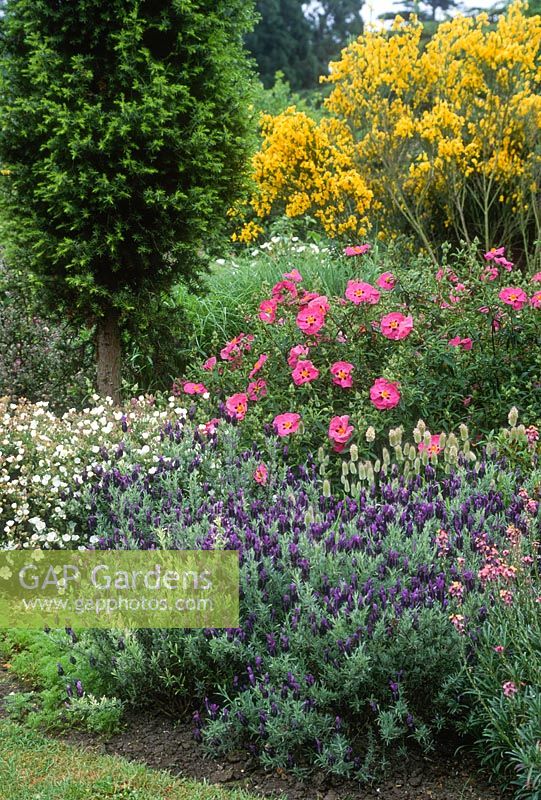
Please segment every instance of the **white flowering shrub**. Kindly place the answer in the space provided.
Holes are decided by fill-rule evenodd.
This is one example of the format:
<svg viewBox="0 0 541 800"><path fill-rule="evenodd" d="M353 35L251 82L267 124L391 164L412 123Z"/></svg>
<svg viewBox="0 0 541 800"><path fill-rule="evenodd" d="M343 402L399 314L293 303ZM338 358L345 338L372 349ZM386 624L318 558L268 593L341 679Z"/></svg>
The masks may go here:
<svg viewBox="0 0 541 800"><path fill-rule="evenodd" d="M81 533L76 530L76 523L66 516L67 492L93 477L94 471L110 467L111 457L121 458L128 445L133 459L150 469L159 459L160 434L166 422L187 418L187 412L173 396L159 407L152 398L140 397L131 401L124 409L115 408L109 398L101 402L96 394L92 399L97 405L78 411L71 409L59 417L52 412L46 402L31 403L24 400L14 404L7 398L0 398L0 548L37 547L71 548L78 545Z"/></svg>

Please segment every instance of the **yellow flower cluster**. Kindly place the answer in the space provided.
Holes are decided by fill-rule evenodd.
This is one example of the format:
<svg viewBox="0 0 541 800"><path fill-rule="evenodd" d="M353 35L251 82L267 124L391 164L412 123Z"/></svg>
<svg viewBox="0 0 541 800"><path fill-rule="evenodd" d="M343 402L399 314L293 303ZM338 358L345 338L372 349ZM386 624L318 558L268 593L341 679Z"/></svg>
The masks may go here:
<svg viewBox="0 0 541 800"><path fill-rule="evenodd" d="M258 195L252 200L256 215L262 219L279 210L291 216L308 214L320 221L329 236L365 233L368 215L390 237L401 231L413 232L430 252L445 232L470 242L477 235L487 249L499 241L518 242L525 248L541 236L538 196L541 174L541 16L526 16L524 2L512 4L494 26L485 13L474 17L456 17L440 26L426 46L421 43L422 25L416 20L396 19L391 30L371 29L343 51L340 61L331 63L329 76L321 79L333 86L325 104L327 116L318 123L291 108L279 116L263 119L263 144L253 163Z"/></svg>
<svg viewBox="0 0 541 800"><path fill-rule="evenodd" d="M318 124L304 113L291 107L276 117L265 115L262 120L263 146L254 158L254 175L258 190L252 199L252 207L259 218L268 217L272 212L279 211L291 217L309 215L318 221L330 237L343 235L364 236L368 230L367 212L372 202L372 193L357 168L355 146L348 125L335 118L326 118ZM252 221L247 224L237 238L246 241L257 228Z"/></svg>

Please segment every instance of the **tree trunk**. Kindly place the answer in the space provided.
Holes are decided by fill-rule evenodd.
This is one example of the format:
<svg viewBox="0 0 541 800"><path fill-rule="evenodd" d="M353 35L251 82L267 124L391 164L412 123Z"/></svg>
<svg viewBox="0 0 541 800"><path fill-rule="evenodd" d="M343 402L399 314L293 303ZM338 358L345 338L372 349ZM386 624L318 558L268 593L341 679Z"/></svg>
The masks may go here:
<svg viewBox="0 0 541 800"><path fill-rule="evenodd" d="M98 321L97 332L97 386L98 394L103 398L109 396L117 406L120 402L121 372L121 342L118 312L109 309Z"/></svg>

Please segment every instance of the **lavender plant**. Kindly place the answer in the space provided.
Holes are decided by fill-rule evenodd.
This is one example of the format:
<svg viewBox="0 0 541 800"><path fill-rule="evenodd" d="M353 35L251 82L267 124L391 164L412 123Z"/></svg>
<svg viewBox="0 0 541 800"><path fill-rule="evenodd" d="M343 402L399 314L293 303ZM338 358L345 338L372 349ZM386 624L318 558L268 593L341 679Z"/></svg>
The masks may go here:
<svg viewBox="0 0 541 800"><path fill-rule="evenodd" d="M406 477L395 468L376 485L361 488L356 499L324 493L317 478L317 465L311 461L293 470L276 461L268 464L266 482L257 483L254 477L264 453L253 449L233 458L227 471L213 477L210 472L216 441L201 442L190 466L197 479L175 466L173 451L185 434L177 425L164 431L164 458L151 474L138 468L105 470L97 483L81 488L78 499L88 506L88 524L97 547L237 549L241 559L241 628L235 630L103 632L90 635L86 644L97 664L112 672L120 699L131 702L160 697L186 705L196 699L195 732L214 753L244 746L266 765L304 772L318 766L333 774L371 780L412 741L427 751L460 709L456 695L465 693L458 683L465 657L471 658L499 591L510 591L508 579L491 570L495 553L504 553L510 529L520 533L521 570L528 575L536 556L534 532L539 524L537 500L532 499L538 472L525 479L491 455L472 464L461 458L446 476L437 477L430 463L417 475Z"/></svg>

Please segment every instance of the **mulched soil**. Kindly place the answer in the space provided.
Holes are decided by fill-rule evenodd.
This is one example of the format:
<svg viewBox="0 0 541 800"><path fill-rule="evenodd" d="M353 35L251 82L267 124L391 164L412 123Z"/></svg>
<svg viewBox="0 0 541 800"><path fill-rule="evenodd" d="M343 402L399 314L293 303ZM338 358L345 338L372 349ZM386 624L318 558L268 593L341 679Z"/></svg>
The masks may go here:
<svg viewBox="0 0 541 800"><path fill-rule="evenodd" d="M229 787L241 787L263 797L279 797L289 800L397 800L509 800L509 796L502 794L479 775L476 765L471 758L461 753L454 758L454 747L447 752L442 750L429 759L411 759L395 774L393 779L375 788L359 788L358 784L329 778L317 774L304 784L282 771L266 772L243 752L232 752L226 758L217 760L207 757L198 743L193 740L191 722L174 720L161 711L144 710L126 715L126 725L122 732L107 738L81 731L71 730L58 736L64 741L89 748L94 752L117 755L132 761L142 762L152 768L167 770L174 776L192 778ZM26 688L0 665L0 716L5 715L3 700L8 693Z"/></svg>

